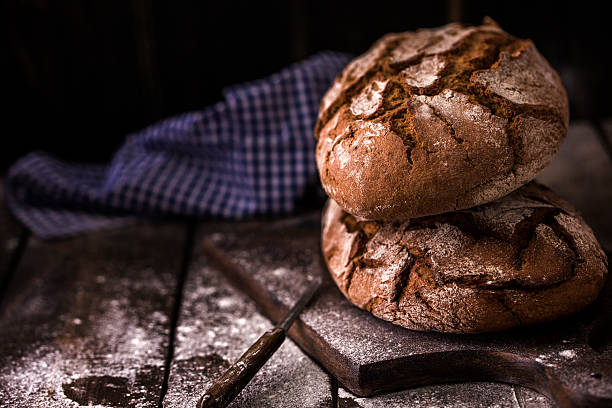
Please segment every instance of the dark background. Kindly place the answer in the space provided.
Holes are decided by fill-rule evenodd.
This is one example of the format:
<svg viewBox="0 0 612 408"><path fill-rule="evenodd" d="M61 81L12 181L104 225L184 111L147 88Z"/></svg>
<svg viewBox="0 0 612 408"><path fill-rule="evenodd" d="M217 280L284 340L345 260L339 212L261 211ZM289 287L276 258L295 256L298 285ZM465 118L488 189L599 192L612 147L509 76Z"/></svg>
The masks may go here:
<svg viewBox="0 0 612 408"><path fill-rule="evenodd" d="M456 20L477 24L488 14L515 36L533 39L540 51L560 73L570 96L572 119L593 119L612 116L609 45L612 29L601 2L485 1L319 1L291 0L279 2L254 1L176 2L153 2L145 0L11 0L0 5L0 70L3 96L1 173L22 154L32 150L46 150L68 160L101 162L109 159L126 134L164 117L180 112L199 109L220 99L223 86L265 76L321 50L332 50L361 53L385 33L440 25Z"/></svg>

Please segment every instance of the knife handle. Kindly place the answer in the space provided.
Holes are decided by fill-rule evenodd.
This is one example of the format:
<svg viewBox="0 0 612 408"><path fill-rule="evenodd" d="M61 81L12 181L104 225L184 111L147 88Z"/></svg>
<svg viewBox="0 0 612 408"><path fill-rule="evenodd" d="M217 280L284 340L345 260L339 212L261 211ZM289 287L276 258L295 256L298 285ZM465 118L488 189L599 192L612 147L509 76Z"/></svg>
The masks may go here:
<svg viewBox="0 0 612 408"><path fill-rule="evenodd" d="M229 367L225 372L204 394L200 399L197 405L198 408L208 408L213 407L217 408L226 407L246 386L253 377L281 345L286 337L285 331L281 328L275 328L266 332L241 356L239 360Z"/></svg>

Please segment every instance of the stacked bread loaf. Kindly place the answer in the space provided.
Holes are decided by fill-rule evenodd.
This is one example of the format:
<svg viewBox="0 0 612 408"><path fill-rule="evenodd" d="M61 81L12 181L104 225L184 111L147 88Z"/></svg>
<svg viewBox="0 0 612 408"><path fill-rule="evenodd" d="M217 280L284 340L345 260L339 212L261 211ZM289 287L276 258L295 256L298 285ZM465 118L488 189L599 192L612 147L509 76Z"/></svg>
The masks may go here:
<svg viewBox="0 0 612 408"><path fill-rule="evenodd" d="M321 182L330 199L323 213L322 249L329 271L342 293L354 304L383 319L411 329L463 333L492 331L547 321L578 311L594 300L605 282L607 259L588 225L570 205L546 188L530 181L551 161L567 132L569 115L567 96L558 75L529 40L516 39L488 19L478 28L452 24L439 28L387 35L345 68L323 99L315 132L318 139L316 156Z"/></svg>

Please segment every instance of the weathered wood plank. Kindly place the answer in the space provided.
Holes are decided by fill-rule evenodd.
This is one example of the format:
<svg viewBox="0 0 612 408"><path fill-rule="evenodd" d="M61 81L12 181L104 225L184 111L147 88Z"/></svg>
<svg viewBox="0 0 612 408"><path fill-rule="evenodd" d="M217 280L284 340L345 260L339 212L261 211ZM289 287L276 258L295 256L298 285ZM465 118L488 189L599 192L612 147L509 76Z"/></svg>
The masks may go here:
<svg viewBox="0 0 612 408"><path fill-rule="evenodd" d="M580 211L595 233L602 246L608 250L612 249L612 212L610 208L612 201L612 160L608 156L593 126L586 122L572 123L568 134L557 155L550 165L538 176L537 180L551 188L568 200Z"/></svg>
<svg viewBox="0 0 612 408"><path fill-rule="evenodd" d="M225 223L209 224L210 239L204 241L203 248L217 266L240 283L242 287L272 319L279 320L282 314L296 299L308 276L320 274L327 281L317 296L299 317L289 334L298 344L332 373L343 386L362 397L401 389L445 382L470 381L492 381L510 383L535 389L567 406L573 403L589 406L605 406L610 400L612 363L606 351L609 338L601 329L606 327L610 309L607 302L612 298L612 281L593 305L584 311L560 321L498 333L474 335L457 335L411 331L385 322L351 305L331 282L320 258L320 221L317 213L311 216L270 222ZM594 330L603 339L602 346L593 341Z"/></svg>
<svg viewBox="0 0 612 408"><path fill-rule="evenodd" d="M208 265L204 258L200 239L195 246L194 258L186 279L168 387L164 402L165 407L194 407L201 394L264 332L272 327L272 323L258 312L253 301L233 288L222 274ZM291 340L287 340L230 406L237 407L331 407L332 400L330 381L326 373L307 357ZM206 233L203 228L199 234L202 238Z"/></svg>
<svg viewBox="0 0 612 408"><path fill-rule="evenodd" d="M496 383L460 383L458 384L445 384L433 386L420 387L405 391L368 398L362 398L355 396L343 388L339 389L338 408L373 408L382 407L393 408L416 407L486 408L490 407L505 408L548 408L553 406L544 396L525 388Z"/></svg>
<svg viewBox="0 0 612 408"><path fill-rule="evenodd" d="M143 223L119 229L99 232L67 240L45 242L32 238L15 273L0 314L0 401L8 406L33 407L63 407L83 405L134 407L150 407L159 404L164 376L173 302L186 234L183 225L159 225Z"/></svg>

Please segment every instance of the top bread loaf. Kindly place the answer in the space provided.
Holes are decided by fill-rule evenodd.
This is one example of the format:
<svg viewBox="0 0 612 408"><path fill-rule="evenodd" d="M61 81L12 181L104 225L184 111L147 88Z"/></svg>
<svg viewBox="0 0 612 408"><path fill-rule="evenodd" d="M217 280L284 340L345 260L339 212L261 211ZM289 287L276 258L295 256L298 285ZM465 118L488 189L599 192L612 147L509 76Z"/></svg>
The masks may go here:
<svg viewBox="0 0 612 408"><path fill-rule="evenodd" d="M559 77L530 41L514 38L490 20L485 20L483 25L475 27L452 24L439 28L387 35L374 44L370 50L349 64L323 98L315 133L318 139L316 157L321 181L327 193L347 212L362 218L381 220L400 220L437 214L476 206L504 196L533 179L552 159L567 131L569 117L567 96Z"/></svg>

